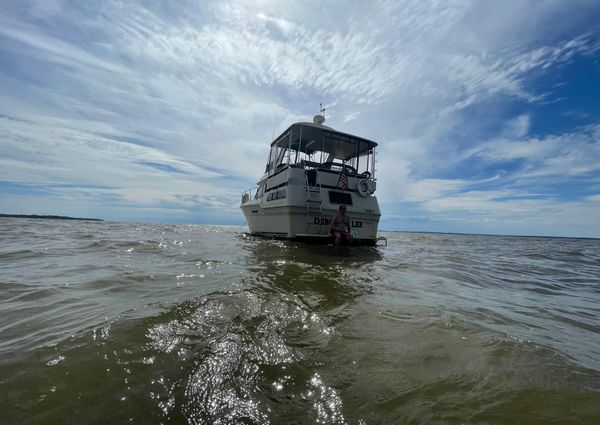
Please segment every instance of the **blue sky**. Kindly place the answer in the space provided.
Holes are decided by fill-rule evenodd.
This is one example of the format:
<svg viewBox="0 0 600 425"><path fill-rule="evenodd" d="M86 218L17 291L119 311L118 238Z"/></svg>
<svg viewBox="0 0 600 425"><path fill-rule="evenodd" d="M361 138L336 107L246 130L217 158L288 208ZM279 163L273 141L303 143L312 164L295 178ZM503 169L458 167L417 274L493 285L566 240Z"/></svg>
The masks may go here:
<svg viewBox="0 0 600 425"><path fill-rule="evenodd" d="M511 234L600 237L600 3L591 1L266 1L128 1L118 2L44 0L2 1L0 19L0 213L57 214L152 222L244 224L239 205L241 191L253 186L263 170L270 138L293 122L310 120L322 103L326 106L329 126L379 141L377 175L382 229Z"/></svg>

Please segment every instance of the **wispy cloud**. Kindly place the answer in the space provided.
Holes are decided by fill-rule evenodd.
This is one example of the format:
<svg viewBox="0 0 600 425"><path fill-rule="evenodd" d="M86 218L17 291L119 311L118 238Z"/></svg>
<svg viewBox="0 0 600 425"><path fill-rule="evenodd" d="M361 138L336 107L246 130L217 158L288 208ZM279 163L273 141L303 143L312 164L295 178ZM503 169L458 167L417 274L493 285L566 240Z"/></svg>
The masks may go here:
<svg viewBox="0 0 600 425"><path fill-rule="evenodd" d="M34 50L34 56L41 60L72 68L78 68L97 69L117 73L122 73L126 74L131 72L127 67L121 66L114 62L105 60L87 51L82 47L76 46L59 38L40 32L38 28L32 25L19 22L0 17L0 34L13 42L5 46L12 50L16 50L24 48Z"/></svg>
<svg viewBox="0 0 600 425"><path fill-rule="evenodd" d="M536 208L557 210L588 208L598 192L598 116L580 107L559 114L578 113L579 126L560 131L538 132L541 117L530 109L560 101L553 94L568 82L554 77L577 61L595 57L600 51L600 36L593 23L600 9L593 3L432 1L331 2L244 1L208 3L186 1L158 6L146 2L84 3L57 1L9 2L0 18L0 137L0 180L42 188L55 197L123 207L132 218L136 205L156 218L168 210L184 215L197 209L234 215L240 190L251 186L262 172L272 134L317 112L319 101L328 105L328 124L381 141L379 161L379 200L387 206L411 203L414 213L452 222L527 215ZM578 199L568 198L557 184L574 186ZM544 86L536 82L545 78L552 82ZM590 228L600 230L590 219Z"/></svg>
<svg viewBox="0 0 600 425"><path fill-rule="evenodd" d="M224 199L218 207L230 209L240 190L215 169L205 169L155 148L142 146L78 131L0 119L0 131L3 135L0 145L3 154L0 160L0 180L16 182L45 190L54 198L71 198L101 204L108 200L115 204L122 203L126 205L153 206L170 204L181 208L215 206L214 199ZM202 194L197 193L201 184Z"/></svg>
<svg viewBox="0 0 600 425"><path fill-rule="evenodd" d="M548 135L542 138L536 137L525 137L521 140L497 139L483 143L465 153L467 157L474 156L490 163L519 160L526 160L517 174L519 178L550 176L565 178L569 176L592 174L600 171L600 164L598 160L600 156L600 125L593 125L581 129L574 133L568 133L560 135Z"/></svg>
<svg viewBox="0 0 600 425"><path fill-rule="evenodd" d="M415 178L405 169L400 180L394 183L394 195L387 192L386 196L401 199L408 203L419 205L423 214L435 219L469 223L480 232L489 229L511 233L511 229L535 229L535 234L592 236L597 234L592 229L600 223L597 211L600 206L597 192L600 188L600 136L600 127L590 126L573 133L547 136L543 138L505 139L496 139L480 144L475 148L466 151L463 160L473 158L480 162L480 168L497 174L485 179L423 179ZM523 129L509 121L507 133L521 134ZM502 171L507 162L517 162L509 171Z"/></svg>

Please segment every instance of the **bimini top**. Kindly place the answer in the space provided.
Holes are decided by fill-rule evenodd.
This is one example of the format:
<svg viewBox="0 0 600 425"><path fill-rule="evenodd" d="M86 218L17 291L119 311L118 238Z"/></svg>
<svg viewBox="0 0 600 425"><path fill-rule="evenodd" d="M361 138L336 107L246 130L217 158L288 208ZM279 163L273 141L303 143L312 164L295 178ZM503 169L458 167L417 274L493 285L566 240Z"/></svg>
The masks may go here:
<svg viewBox="0 0 600 425"><path fill-rule="evenodd" d="M344 161L367 153L377 146L376 142L349 134L337 131L329 127L320 124L305 122L301 122L293 124L271 143L271 147L275 146L283 148L288 148L310 155L315 152L320 151L331 154L335 157Z"/></svg>

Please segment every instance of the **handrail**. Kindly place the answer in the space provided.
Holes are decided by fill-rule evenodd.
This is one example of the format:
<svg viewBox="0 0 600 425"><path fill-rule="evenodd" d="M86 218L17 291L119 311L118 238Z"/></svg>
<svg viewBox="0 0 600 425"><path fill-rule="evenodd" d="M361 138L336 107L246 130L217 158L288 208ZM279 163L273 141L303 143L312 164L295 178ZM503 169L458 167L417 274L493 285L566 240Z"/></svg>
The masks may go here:
<svg viewBox="0 0 600 425"><path fill-rule="evenodd" d="M297 166L301 166L307 168L311 168L316 169L320 171L331 173L335 173L339 174L340 171L330 168L331 165L338 166L342 166L346 168L346 173L349 177L353 177L366 179L375 181L376 180L373 174L368 170L360 172L356 170L352 172L352 167L342 164L338 163L326 162L321 163L302 159L301 161L295 164L291 164L292 167Z"/></svg>
<svg viewBox="0 0 600 425"><path fill-rule="evenodd" d="M306 213L307 233L311 233L309 229L311 224L313 224L310 220L311 206L314 202L318 204L319 226L319 234L321 229L322 206L321 191L321 184L318 172L315 170L311 170L315 172L315 185L310 187L308 175L308 170L305 170L304 174L305 176L305 185L306 207ZM316 193L318 199L312 199L311 193ZM313 188L311 191L311 187L316 188L316 192Z"/></svg>
<svg viewBox="0 0 600 425"><path fill-rule="evenodd" d="M376 244L378 244L380 242L384 242L386 247L387 247L387 238L382 236L380 236L376 238Z"/></svg>
<svg viewBox="0 0 600 425"><path fill-rule="evenodd" d="M258 187L253 187L242 192L242 196L241 205L242 205L248 202L253 199L252 192L253 191L255 191L255 195L257 193L258 189Z"/></svg>

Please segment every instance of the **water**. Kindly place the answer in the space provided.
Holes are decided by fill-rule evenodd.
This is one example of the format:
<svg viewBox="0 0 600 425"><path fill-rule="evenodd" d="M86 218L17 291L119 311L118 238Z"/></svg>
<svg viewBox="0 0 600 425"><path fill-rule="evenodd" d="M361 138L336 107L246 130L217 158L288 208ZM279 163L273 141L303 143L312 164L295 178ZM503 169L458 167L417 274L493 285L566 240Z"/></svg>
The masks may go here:
<svg viewBox="0 0 600 425"><path fill-rule="evenodd" d="M5 424L159 423L218 424L593 424L600 424L600 240L401 233L387 233L388 247L360 247L340 249L248 237L237 227L144 224L18 219L0 219L0 423Z"/></svg>

